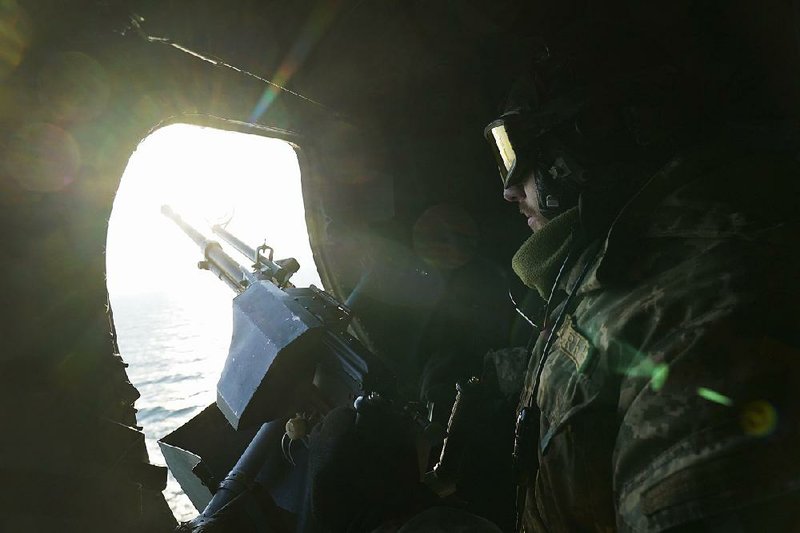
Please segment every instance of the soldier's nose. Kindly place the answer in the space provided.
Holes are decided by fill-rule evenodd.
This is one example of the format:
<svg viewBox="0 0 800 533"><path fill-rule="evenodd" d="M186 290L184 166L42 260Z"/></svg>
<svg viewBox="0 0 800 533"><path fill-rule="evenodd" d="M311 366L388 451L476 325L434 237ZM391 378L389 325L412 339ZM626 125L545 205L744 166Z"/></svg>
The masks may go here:
<svg viewBox="0 0 800 533"><path fill-rule="evenodd" d="M506 201L511 202L517 202L525 197L523 189L518 185L513 185L503 190L503 197Z"/></svg>

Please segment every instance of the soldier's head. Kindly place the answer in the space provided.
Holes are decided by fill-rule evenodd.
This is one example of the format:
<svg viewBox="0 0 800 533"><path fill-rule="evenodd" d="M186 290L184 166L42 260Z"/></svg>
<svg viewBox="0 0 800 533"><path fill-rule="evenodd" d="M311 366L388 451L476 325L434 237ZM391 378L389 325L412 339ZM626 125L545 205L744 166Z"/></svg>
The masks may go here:
<svg viewBox="0 0 800 533"><path fill-rule="evenodd" d="M550 110L541 105L541 100L534 77L527 75L519 79L512 89L502 115L486 127L484 134L495 156L503 185L503 196L507 201L517 203L520 213L526 218L528 226L534 231L541 229L550 219L576 204L583 170L559 144L550 130L560 122L569 119L571 102L564 102L566 106L558 105Z"/></svg>
<svg viewBox="0 0 800 533"><path fill-rule="evenodd" d="M580 203L582 225L585 200L603 190L602 198L627 198L640 183L682 149L713 141L713 137L751 130L757 138L757 124L785 116L800 116L800 101L795 90L787 89L800 83L800 69L790 67L800 62L796 39L797 13L791 11L791 3L767 0L768 10L763 2L692 1L651 2L568 0L535 0L529 3L528 19L534 44L524 46L529 63L516 70L523 71L498 119L484 130L497 159L506 199L517 203L534 231L549 219Z"/></svg>
<svg viewBox="0 0 800 533"><path fill-rule="evenodd" d="M661 46L644 35L614 21L587 15L571 19L533 48L533 58L513 85L500 115L485 128L484 134L495 156L501 177L505 200L516 202L534 232L559 214L578 205L582 198L606 191L615 191L615 196L627 196L635 186L668 160L685 137L687 119L693 115L694 103L685 83L686 78Z"/></svg>
<svg viewBox="0 0 800 533"><path fill-rule="evenodd" d="M495 156L503 185L503 196L507 201L516 203L531 229L535 232L550 220L567 210L577 206L584 196L613 190L623 195L665 162L674 151L670 136L676 129L659 116L663 111L637 101L629 90L636 82L630 85L577 87L543 100L531 76L525 76L516 83L504 113L485 128L485 135ZM642 117L651 122L642 128Z"/></svg>

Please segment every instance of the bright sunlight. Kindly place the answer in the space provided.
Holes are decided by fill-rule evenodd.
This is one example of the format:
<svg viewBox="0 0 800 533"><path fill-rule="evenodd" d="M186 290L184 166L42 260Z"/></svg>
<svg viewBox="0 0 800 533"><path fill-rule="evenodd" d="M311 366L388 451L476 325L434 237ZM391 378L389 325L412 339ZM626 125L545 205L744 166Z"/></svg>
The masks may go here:
<svg viewBox="0 0 800 533"><path fill-rule="evenodd" d="M265 242L275 250L275 258L296 257L302 268L291 279L296 286L321 285L312 257L307 232L297 156L292 146L281 140L184 124L175 124L158 129L142 141L130 159L119 188L109 223L107 246L107 282L121 354L130 365L128 375L143 396L136 402L138 423L144 427L151 463L165 464L156 441L189 420L214 401L216 383L223 366L231 336L231 303L234 293L211 273L196 268L202 252L178 227L159 212L162 204L171 205L183 218L211 237L210 225L228 221L227 229L253 248ZM197 514L171 475L165 494L178 520L187 520ZM247 259L228 248L229 255L248 267Z"/></svg>

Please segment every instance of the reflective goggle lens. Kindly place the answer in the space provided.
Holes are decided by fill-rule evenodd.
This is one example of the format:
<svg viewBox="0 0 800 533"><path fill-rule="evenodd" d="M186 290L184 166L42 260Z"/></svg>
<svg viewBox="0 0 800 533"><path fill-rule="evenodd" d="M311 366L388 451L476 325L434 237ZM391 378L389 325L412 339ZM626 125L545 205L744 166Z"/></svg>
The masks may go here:
<svg viewBox="0 0 800 533"><path fill-rule="evenodd" d="M501 123L491 128L490 132L494 141L500 159L505 169L501 169L504 185L507 180L510 172L514 167L517 160L517 157L507 132L505 124Z"/></svg>

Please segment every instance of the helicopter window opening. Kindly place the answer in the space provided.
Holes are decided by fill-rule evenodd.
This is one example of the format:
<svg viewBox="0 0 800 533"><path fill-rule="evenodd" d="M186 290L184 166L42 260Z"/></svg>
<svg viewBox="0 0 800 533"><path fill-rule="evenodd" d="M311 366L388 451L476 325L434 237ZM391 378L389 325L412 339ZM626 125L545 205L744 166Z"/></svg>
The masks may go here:
<svg viewBox="0 0 800 533"><path fill-rule="evenodd" d="M161 214L161 205L168 204L192 224L205 230L215 223L227 223L226 229L254 248L265 242L275 250L275 259L295 257L302 267L291 279L296 286L321 285L311 253L305 219L297 155L290 143L277 139L186 124L174 124L160 128L144 139L130 157L115 199L109 223L106 252L107 284L120 351L128 366L129 378L142 394L136 404L138 424L143 425L150 459L155 464L165 464L156 441L185 423L214 401L216 384L226 357L231 335L231 303L234 293L211 273L196 268L202 251L171 221ZM164 494L178 520L187 520L198 514L171 475ZM227 252L245 266L252 264L236 251Z"/></svg>

